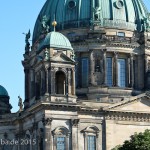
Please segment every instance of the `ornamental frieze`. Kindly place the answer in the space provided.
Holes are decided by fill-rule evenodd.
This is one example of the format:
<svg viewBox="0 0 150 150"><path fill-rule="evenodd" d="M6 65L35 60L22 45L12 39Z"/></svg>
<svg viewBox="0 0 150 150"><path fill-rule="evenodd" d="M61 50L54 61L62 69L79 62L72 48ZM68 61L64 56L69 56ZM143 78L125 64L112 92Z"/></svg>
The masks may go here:
<svg viewBox="0 0 150 150"><path fill-rule="evenodd" d="M123 113L117 112L109 112L105 117L106 120L110 120L123 121L127 121L142 122L150 122L150 114L143 114L133 113L127 112L129 113L125 112L124 113L122 112Z"/></svg>

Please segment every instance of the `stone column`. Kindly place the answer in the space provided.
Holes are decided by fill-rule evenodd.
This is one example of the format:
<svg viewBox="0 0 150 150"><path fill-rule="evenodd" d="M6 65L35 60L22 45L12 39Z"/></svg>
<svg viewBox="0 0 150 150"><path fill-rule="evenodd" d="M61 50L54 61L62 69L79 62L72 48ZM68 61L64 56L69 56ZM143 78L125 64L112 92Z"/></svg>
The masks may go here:
<svg viewBox="0 0 150 150"><path fill-rule="evenodd" d="M49 95L49 74L48 67L45 67L45 71L46 77L45 75L46 81L45 79L46 83L45 81L46 84L46 87L45 96Z"/></svg>
<svg viewBox="0 0 150 150"><path fill-rule="evenodd" d="M19 144L20 146L20 142L18 145L13 145L14 149L17 150L21 150L18 148L20 148ZM15 140L18 141L19 141L19 133L16 133L15 136Z"/></svg>
<svg viewBox="0 0 150 150"><path fill-rule="evenodd" d="M134 72L133 59L133 54L130 54L130 85L133 89L134 85Z"/></svg>
<svg viewBox="0 0 150 150"><path fill-rule="evenodd" d="M114 86L118 86L118 53L114 52Z"/></svg>
<svg viewBox="0 0 150 150"><path fill-rule="evenodd" d="M106 49L104 49L103 52L103 84L106 85L107 83L107 76L106 78L107 72L107 67L106 69L107 65L106 67L107 62L105 61L107 61L106 58Z"/></svg>
<svg viewBox="0 0 150 150"><path fill-rule="evenodd" d="M51 139L51 128L52 118L43 118L42 123L43 121L44 129L44 142L43 147L44 145L44 150L51 150L51 142L52 144Z"/></svg>
<svg viewBox="0 0 150 150"><path fill-rule="evenodd" d="M94 57L93 50L91 50L90 57L90 84L93 85L94 84L94 80L93 76L94 72Z"/></svg>
<svg viewBox="0 0 150 150"><path fill-rule="evenodd" d="M68 72L68 87L67 85L68 91L68 95L71 95L71 77L72 79L71 74L71 69L69 67Z"/></svg>
<svg viewBox="0 0 150 150"><path fill-rule="evenodd" d="M29 101L29 83L30 85L29 80L29 69L28 68L26 69L25 67L24 71L25 75L25 97L24 108L26 109L28 107Z"/></svg>
<svg viewBox="0 0 150 150"><path fill-rule="evenodd" d="M78 52L76 54L77 59L77 63L76 68L77 66L77 72L76 77L77 75L76 79L77 77L77 87L82 87L82 83L81 82L82 78L81 74L82 70L82 66L80 65L82 65L81 58L81 54L82 53Z"/></svg>
<svg viewBox="0 0 150 150"><path fill-rule="evenodd" d="M50 79L50 83L51 85L50 84L51 89L50 94L54 95L56 93L55 90L55 72L54 67L51 68L51 73L49 74L51 74Z"/></svg>
<svg viewBox="0 0 150 150"><path fill-rule="evenodd" d="M72 128L72 150L78 150L78 127L79 119L73 119L71 120Z"/></svg>
<svg viewBox="0 0 150 150"><path fill-rule="evenodd" d="M33 98L35 95L35 80L34 69L31 69L30 74L30 98Z"/></svg>
<svg viewBox="0 0 150 150"><path fill-rule="evenodd" d="M75 95L76 93L75 88L76 90L76 86L75 75L75 68L72 68L72 83L73 81L72 86L72 95Z"/></svg>
<svg viewBox="0 0 150 150"><path fill-rule="evenodd" d="M38 143L37 134L38 126L38 122L34 122L32 128L32 134L33 132L32 136L32 140L30 141L32 141L31 146L32 146L32 150L38 150ZM33 135L34 135L34 136L33 137Z"/></svg>

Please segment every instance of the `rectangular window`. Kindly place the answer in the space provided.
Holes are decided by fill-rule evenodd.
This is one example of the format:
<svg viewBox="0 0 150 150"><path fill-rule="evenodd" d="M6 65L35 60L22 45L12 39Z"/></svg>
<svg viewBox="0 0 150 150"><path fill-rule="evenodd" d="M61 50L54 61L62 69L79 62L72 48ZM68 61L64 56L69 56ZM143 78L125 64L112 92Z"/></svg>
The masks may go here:
<svg viewBox="0 0 150 150"><path fill-rule="evenodd" d="M88 150L96 150L96 137L94 136L89 135L88 138Z"/></svg>
<svg viewBox="0 0 150 150"><path fill-rule="evenodd" d="M125 33L123 32L119 32L117 33L118 37L125 37Z"/></svg>
<svg viewBox="0 0 150 150"><path fill-rule="evenodd" d="M88 86L88 82L89 70L89 62L88 58L82 58L82 87L87 87Z"/></svg>
<svg viewBox="0 0 150 150"><path fill-rule="evenodd" d="M56 140L57 144L56 150L66 150L65 143L65 137L57 137L57 142Z"/></svg>
<svg viewBox="0 0 150 150"><path fill-rule="evenodd" d="M112 86L112 58L108 57L107 60L106 64L107 76L107 84L108 86Z"/></svg>
<svg viewBox="0 0 150 150"><path fill-rule="evenodd" d="M124 59L118 59L118 86L121 87L125 87L126 85L126 60Z"/></svg>

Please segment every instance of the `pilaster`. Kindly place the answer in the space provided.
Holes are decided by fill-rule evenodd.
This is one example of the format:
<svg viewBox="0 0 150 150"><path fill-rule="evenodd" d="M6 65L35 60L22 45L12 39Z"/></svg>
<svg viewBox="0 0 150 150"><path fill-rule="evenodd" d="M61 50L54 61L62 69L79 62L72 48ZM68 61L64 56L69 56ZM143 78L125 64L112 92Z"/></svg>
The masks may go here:
<svg viewBox="0 0 150 150"><path fill-rule="evenodd" d="M94 80L93 76L94 72L94 59L93 50L91 50L90 57L90 84L93 85L94 85Z"/></svg>
<svg viewBox="0 0 150 150"><path fill-rule="evenodd" d="M118 61L117 63L118 59L118 53L114 52L114 76L113 74L114 78L114 86L118 86Z"/></svg>
<svg viewBox="0 0 150 150"><path fill-rule="evenodd" d="M78 127L79 119L73 119L71 120L72 128L72 150L78 150Z"/></svg>
<svg viewBox="0 0 150 150"><path fill-rule="evenodd" d="M130 85L133 89L134 85L134 72L133 59L133 54L130 54Z"/></svg>
<svg viewBox="0 0 150 150"><path fill-rule="evenodd" d="M106 62L107 64L106 59L106 49L103 49L103 71L104 69L103 76L103 84L106 85L107 83L107 79L106 75L107 75Z"/></svg>
<svg viewBox="0 0 150 150"><path fill-rule="evenodd" d="M43 118L42 120L44 127L44 142L43 147L44 145L44 150L52 150L50 149L51 147L51 142L52 144L51 139L51 128L52 118Z"/></svg>

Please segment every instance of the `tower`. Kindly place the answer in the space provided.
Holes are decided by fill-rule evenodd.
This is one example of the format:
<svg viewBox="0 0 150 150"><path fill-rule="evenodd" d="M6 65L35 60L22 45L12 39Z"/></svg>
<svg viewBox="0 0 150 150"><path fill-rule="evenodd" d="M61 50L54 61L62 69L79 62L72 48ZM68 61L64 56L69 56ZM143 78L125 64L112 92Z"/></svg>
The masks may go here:
<svg viewBox="0 0 150 150"><path fill-rule="evenodd" d="M24 55L24 61L22 62L24 67L25 73L25 109L37 102L40 101L54 102L71 103L76 103L75 88L75 67L74 52L72 47L69 41L64 35L60 33L55 31L55 27L57 24L57 22L53 20L54 31L50 32L46 31L45 27L43 26L42 34L38 41L36 43L37 47L34 47L30 53L27 49Z"/></svg>

